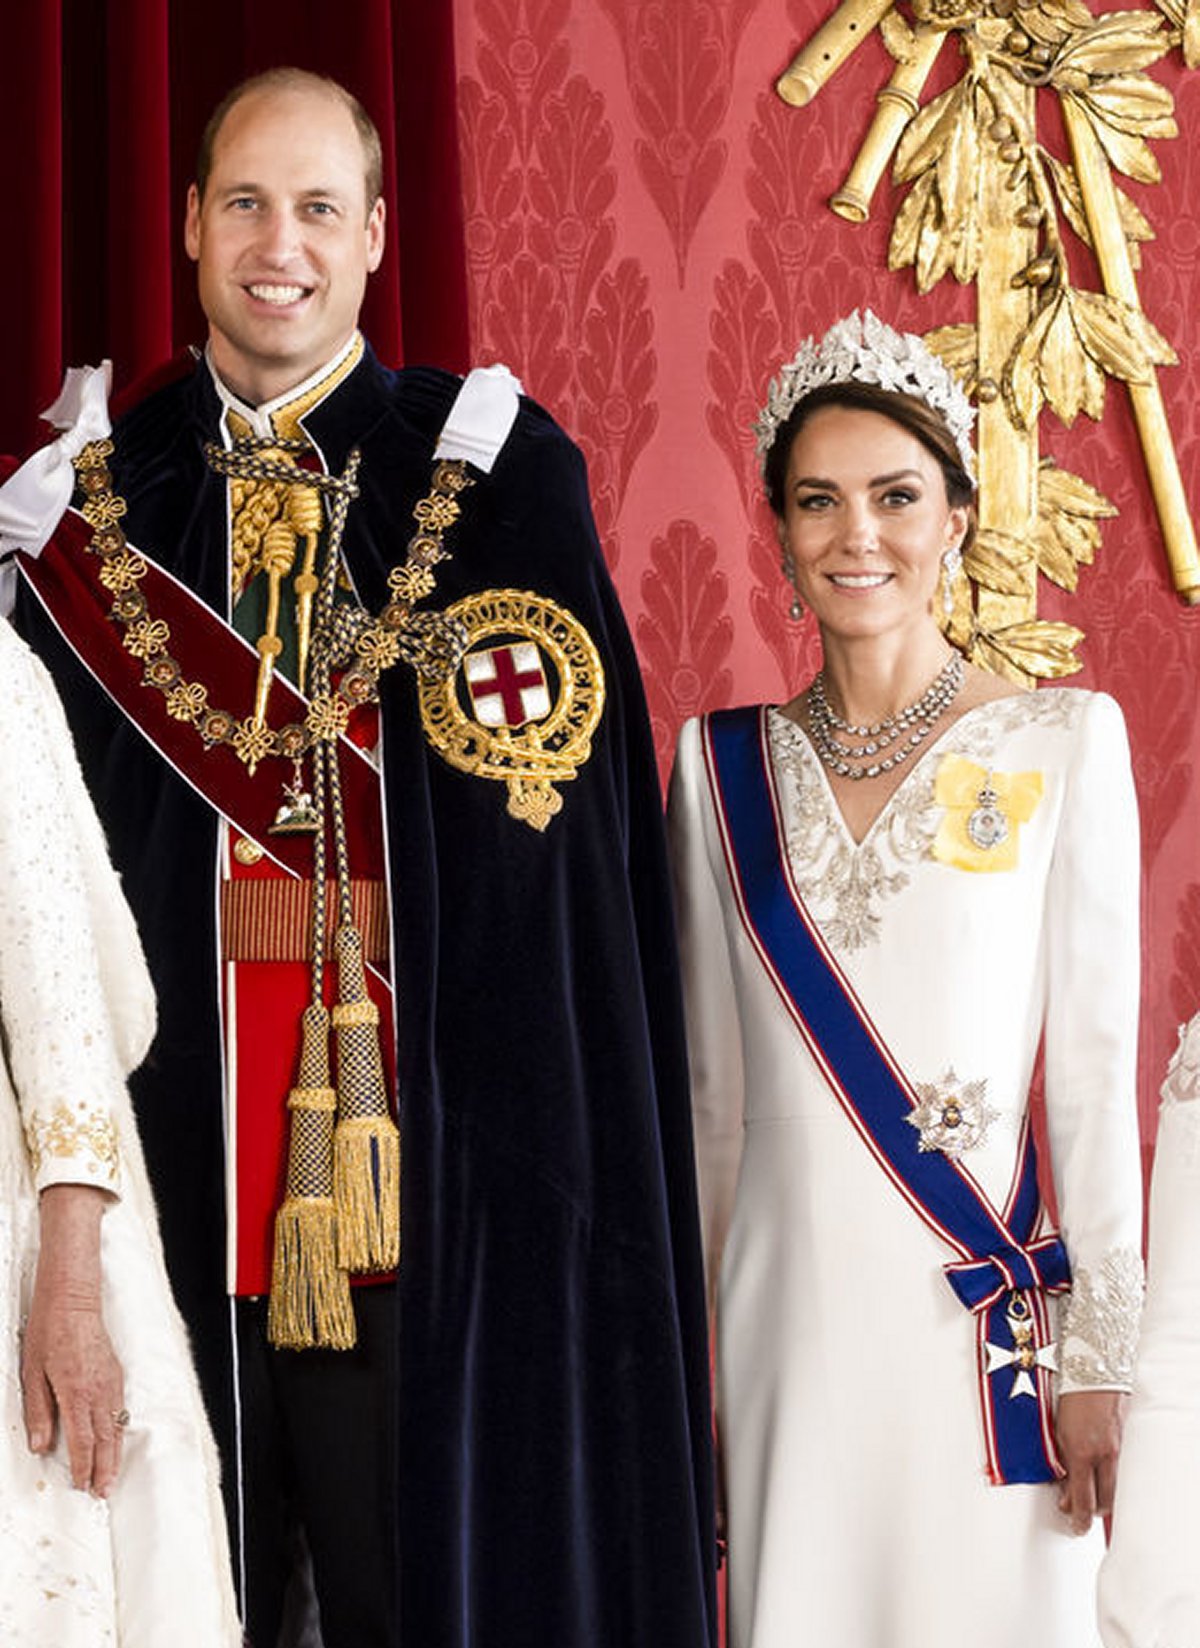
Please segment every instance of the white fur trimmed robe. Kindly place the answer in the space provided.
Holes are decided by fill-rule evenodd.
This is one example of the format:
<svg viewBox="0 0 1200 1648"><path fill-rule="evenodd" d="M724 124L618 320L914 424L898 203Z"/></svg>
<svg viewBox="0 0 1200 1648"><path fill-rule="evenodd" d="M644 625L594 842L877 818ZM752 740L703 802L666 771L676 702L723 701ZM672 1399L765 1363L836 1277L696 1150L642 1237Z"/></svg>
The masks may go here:
<svg viewBox="0 0 1200 1648"><path fill-rule="evenodd" d="M0 1641L8 1648L229 1648L242 1643L233 1598L215 1455L179 1316L170 1297L149 1189L123 1078L143 1059L155 1031L153 999L139 943L79 772L61 710L43 668L0 620L0 1186ZM106 1503L71 1487L61 1437L53 1456L37 1458L26 1447L19 1376L20 1329L29 1303L38 1243L37 1192L53 1183L95 1183L115 1195L101 1225L105 1322L123 1366L130 1420L119 1480Z"/></svg>

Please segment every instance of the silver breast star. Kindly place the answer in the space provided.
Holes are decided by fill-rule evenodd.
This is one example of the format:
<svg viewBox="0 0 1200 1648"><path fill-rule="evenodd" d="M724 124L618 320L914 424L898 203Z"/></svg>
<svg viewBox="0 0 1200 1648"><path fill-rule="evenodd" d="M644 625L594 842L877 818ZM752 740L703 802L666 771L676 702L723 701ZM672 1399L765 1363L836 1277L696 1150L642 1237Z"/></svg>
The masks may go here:
<svg viewBox="0 0 1200 1648"><path fill-rule="evenodd" d="M954 1160L984 1141L989 1124L1000 1115L986 1104L986 1078L962 1083L950 1067L938 1083L914 1084L919 1101L905 1119L920 1133L919 1150L923 1152L939 1150Z"/></svg>

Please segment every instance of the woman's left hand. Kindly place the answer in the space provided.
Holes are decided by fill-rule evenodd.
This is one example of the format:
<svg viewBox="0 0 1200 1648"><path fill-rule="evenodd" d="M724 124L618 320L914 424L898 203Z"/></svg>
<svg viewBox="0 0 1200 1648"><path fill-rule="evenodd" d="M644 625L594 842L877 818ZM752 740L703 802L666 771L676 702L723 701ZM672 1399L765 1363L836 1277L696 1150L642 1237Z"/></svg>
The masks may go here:
<svg viewBox="0 0 1200 1648"><path fill-rule="evenodd" d="M73 1484L104 1498L118 1475L125 1422L123 1371L105 1328L101 1308L100 1224L109 1196L89 1186L61 1185L49 1187L41 1193L39 1254L32 1299L22 1345L21 1374L28 1441L33 1453L48 1453L61 1425Z"/></svg>
<svg viewBox="0 0 1200 1648"><path fill-rule="evenodd" d="M1059 1399L1057 1415L1057 1443L1066 1473L1059 1485L1059 1508L1070 1520L1074 1533L1086 1533L1094 1515L1111 1515L1126 1399L1122 1392L1107 1390L1085 1390L1066 1393Z"/></svg>

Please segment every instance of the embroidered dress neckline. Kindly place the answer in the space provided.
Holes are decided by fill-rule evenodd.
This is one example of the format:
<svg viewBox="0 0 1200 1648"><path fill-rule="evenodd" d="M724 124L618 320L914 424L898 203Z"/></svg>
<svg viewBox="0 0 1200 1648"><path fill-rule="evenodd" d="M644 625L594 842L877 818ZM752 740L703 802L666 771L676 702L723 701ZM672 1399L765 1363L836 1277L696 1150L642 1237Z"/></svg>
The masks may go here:
<svg viewBox="0 0 1200 1648"><path fill-rule="evenodd" d="M856 838L850 828L821 761L805 728L778 705L768 705L768 712L774 723L787 729L787 735L804 753L805 760L816 773L827 807L849 851L856 855L871 846L873 836L884 827L896 805L900 803L932 756L936 755L960 727L969 722L982 710L993 709L1005 699L999 697L971 706L933 737L905 772L899 783L884 800L861 837Z"/></svg>

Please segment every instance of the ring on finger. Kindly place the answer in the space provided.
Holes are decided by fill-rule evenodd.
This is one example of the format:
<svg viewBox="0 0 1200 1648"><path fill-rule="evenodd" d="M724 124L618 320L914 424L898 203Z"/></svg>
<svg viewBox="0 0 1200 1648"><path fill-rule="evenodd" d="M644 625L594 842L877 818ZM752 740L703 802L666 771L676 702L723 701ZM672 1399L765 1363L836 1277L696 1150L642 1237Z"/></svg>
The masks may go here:
<svg viewBox="0 0 1200 1648"><path fill-rule="evenodd" d="M129 1425L131 1417L130 1413L127 1407L123 1407L118 1410L110 1410L111 1417L114 1424L118 1429L123 1429Z"/></svg>

